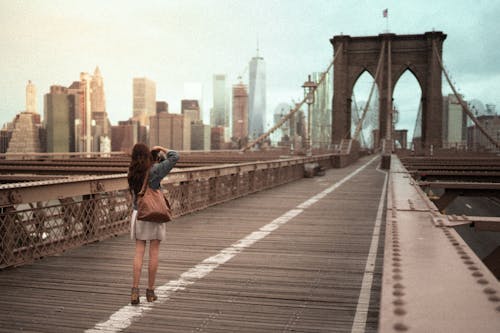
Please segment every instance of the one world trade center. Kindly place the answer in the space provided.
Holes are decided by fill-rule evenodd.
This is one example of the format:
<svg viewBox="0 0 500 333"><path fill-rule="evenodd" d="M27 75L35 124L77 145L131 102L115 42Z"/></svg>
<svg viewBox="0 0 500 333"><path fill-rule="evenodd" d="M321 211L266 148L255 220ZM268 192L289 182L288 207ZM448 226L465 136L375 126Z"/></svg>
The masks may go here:
<svg viewBox="0 0 500 333"><path fill-rule="evenodd" d="M255 139L259 136L264 133L264 129L266 109L266 80L264 59L260 57L257 49L257 55L251 59L249 66L249 90L248 103L249 131L249 136Z"/></svg>

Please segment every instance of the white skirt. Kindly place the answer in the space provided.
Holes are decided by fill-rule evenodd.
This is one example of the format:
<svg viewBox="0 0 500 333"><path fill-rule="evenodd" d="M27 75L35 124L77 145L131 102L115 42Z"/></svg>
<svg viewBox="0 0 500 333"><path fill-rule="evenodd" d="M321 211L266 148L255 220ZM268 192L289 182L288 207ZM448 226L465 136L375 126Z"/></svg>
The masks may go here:
<svg viewBox="0 0 500 333"><path fill-rule="evenodd" d="M166 223L161 223L145 221L137 219L137 211L133 210L131 221L130 232L130 236L132 240L164 240L166 237Z"/></svg>

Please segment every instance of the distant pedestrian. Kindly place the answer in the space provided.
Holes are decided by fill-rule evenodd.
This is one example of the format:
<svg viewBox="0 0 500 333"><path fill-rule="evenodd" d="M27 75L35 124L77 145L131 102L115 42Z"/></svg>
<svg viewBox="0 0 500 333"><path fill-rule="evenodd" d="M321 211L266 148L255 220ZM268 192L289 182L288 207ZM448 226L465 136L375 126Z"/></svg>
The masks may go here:
<svg viewBox="0 0 500 333"><path fill-rule="evenodd" d="M154 291L155 280L158 266L159 248L161 240L166 239L166 224L139 220L134 221L137 211L137 194L140 193L146 177L148 176L147 185L153 189L158 189L162 180L173 168L179 158L179 154L172 150L168 150L160 146L155 146L150 150L148 146L142 143L136 143L133 148L128 174L128 182L133 198L134 213L132 214L131 233L131 238L135 240L135 255L133 265L133 281L131 295L131 305L139 304L139 284L142 268L144 254L147 240L149 243L148 287L146 290L146 298L148 302L156 301L157 297Z"/></svg>

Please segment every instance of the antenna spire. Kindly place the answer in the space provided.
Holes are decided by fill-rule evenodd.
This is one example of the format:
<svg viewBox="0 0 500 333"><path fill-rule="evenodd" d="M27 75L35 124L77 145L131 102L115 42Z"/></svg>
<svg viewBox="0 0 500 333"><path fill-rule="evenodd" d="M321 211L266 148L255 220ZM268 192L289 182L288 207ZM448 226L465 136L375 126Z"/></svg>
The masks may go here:
<svg viewBox="0 0 500 333"><path fill-rule="evenodd" d="M256 48L257 53L257 57L259 57L259 38L257 34L257 50Z"/></svg>

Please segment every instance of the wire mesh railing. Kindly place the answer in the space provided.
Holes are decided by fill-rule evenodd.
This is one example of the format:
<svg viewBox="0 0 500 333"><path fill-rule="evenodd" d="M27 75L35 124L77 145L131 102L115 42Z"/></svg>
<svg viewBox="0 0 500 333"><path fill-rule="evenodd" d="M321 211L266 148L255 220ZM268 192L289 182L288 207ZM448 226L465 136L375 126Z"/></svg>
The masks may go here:
<svg viewBox="0 0 500 333"><path fill-rule="evenodd" d="M0 185L0 269L23 264L45 256L52 255L92 242L123 234L129 231L129 219L131 212L131 198L127 186L126 174L110 176L98 176L83 178ZM163 181L162 187L171 201L174 216L179 216L252 193L302 178L304 174L304 164L314 162L325 168L333 167L333 154L259 162L224 165L220 166L176 169Z"/></svg>

